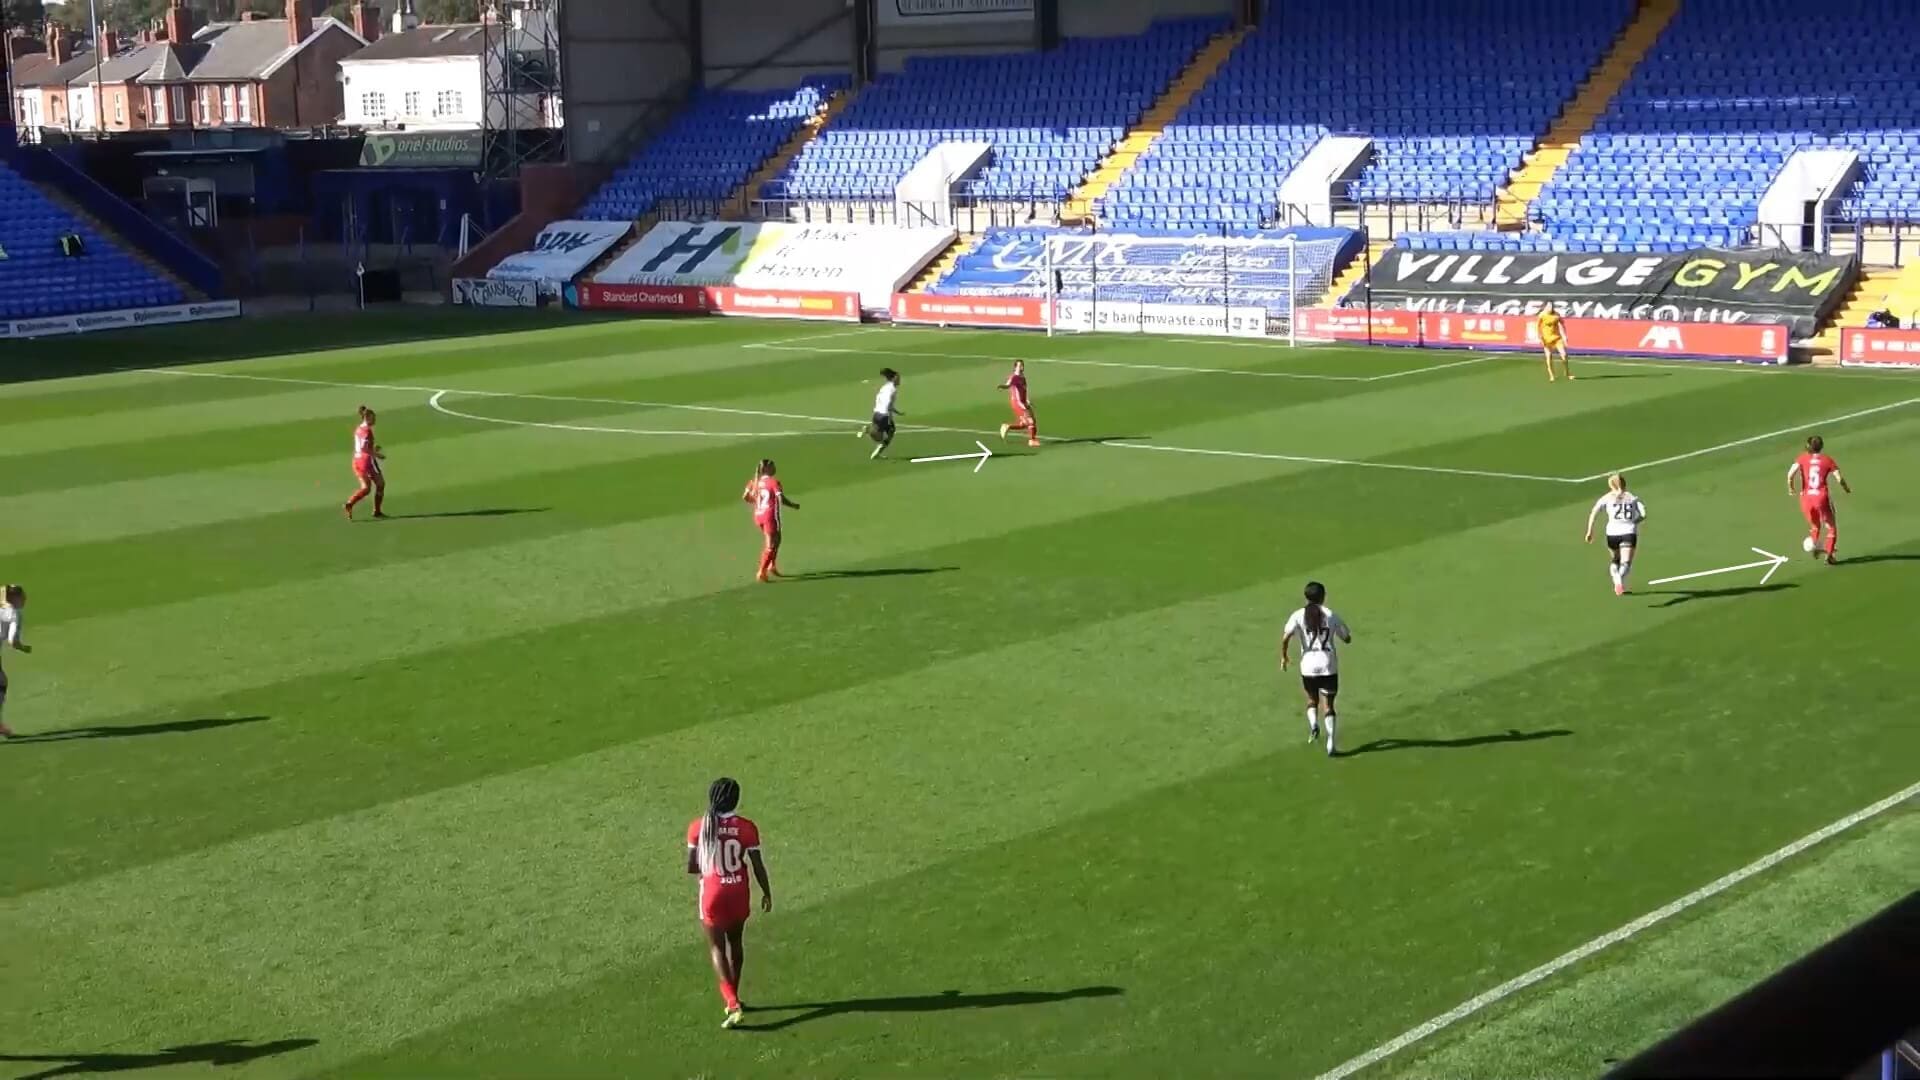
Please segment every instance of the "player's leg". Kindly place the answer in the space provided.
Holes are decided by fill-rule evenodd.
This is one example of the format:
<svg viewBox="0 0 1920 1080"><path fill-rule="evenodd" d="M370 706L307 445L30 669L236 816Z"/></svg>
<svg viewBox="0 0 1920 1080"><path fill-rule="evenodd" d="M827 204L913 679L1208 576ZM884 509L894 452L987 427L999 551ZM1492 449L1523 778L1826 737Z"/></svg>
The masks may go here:
<svg viewBox="0 0 1920 1080"><path fill-rule="evenodd" d="M385 484L384 474L376 462L372 472L372 483L374 510L372 515L376 518L385 518L384 507Z"/></svg>
<svg viewBox="0 0 1920 1080"><path fill-rule="evenodd" d="M1303 677L1302 683L1307 703L1306 711L1309 728L1309 743L1315 743L1319 737L1319 695L1317 689L1310 679Z"/></svg>
<svg viewBox="0 0 1920 1080"><path fill-rule="evenodd" d="M727 956L731 980L735 988L736 1000L738 1000L740 987L743 983L744 953L744 923L730 928L726 931Z"/></svg>
<svg viewBox="0 0 1920 1080"><path fill-rule="evenodd" d="M1028 447L1038 447L1041 443L1035 414L1030 410L1023 414L1023 425L1028 437Z"/></svg>
<svg viewBox="0 0 1920 1080"><path fill-rule="evenodd" d="M1606 543L1609 555L1609 576L1617 594L1621 591L1622 583L1621 553L1618 538L1609 536Z"/></svg>
<svg viewBox="0 0 1920 1080"><path fill-rule="evenodd" d="M1630 590L1630 576L1636 549L1635 543L1630 541L1622 543L1618 551L1619 565L1616 593L1623 595Z"/></svg>
<svg viewBox="0 0 1920 1080"><path fill-rule="evenodd" d="M1571 370L1570 361L1566 344L1563 337L1557 344L1556 349L1560 359L1563 372L1569 381L1575 378Z"/></svg>
<svg viewBox="0 0 1920 1080"><path fill-rule="evenodd" d="M1822 509L1817 500L1804 495L1801 500L1801 507L1809 528L1809 539L1814 557L1819 557L1821 550L1822 529L1824 524Z"/></svg>
<svg viewBox="0 0 1920 1080"><path fill-rule="evenodd" d="M1556 375L1553 363L1553 353L1552 346L1543 343L1543 356L1549 381L1551 382L1556 380Z"/></svg>
<svg viewBox="0 0 1920 1080"><path fill-rule="evenodd" d="M1326 751L1329 757L1336 756L1336 738L1337 718L1336 701L1338 690L1338 676L1326 676L1323 681L1322 692L1325 704L1322 716L1326 731Z"/></svg>
<svg viewBox="0 0 1920 1080"><path fill-rule="evenodd" d="M872 427L872 437L877 444L869 459L876 459L886 451L892 442L895 432L895 424L890 416L875 415Z"/></svg>
<svg viewBox="0 0 1920 1080"><path fill-rule="evenodd" d="M354 507L371 493L372 485L368 476L360 473L357 477L358 488L343 505L343 511L346 517L351 520Z"/></svg>
<svg viewBox="0 0 1920 1080"><path fill-rule="evenodd" d="M0 739L11 738L13 733L4 722L4 710L7 687L4 675L0 673Z"/></svg>
<svg viewBox="0 0 1920 1080"><path fill-rule="evenodd" d="M756 572L756 581L767 582L777 549L779 529L770 521L759 522L763 537L763 544Z"/></svg>
<svg viewBox="0 0 1920 1080"><path fill-rule="evenodd" d="M710 962L713 967L727 1013L723 1026L731 1027L738 1022L740 1010L736 986L732 978L731 963L727 949L727 933L724 928L703 922L702 929L707 942Z"/></svg>
<svg viewBox="0 0 1920 1080"><path fill-rule="evenodd" d="M1826 559L1829 564L1836 564L1838 536L1835 511L1830 497L1823 501L1820 512L1821 519L1826 531L1826 538L1824 550Z"/></svg>
<svg viewBox="0 0 1920 1080"><path fill-rule="evenodd" d="M778 558L780 553L783 537L783 531L776 519L772 529L768 536L766 572L769 576L777 577L782 576L778 566Z"/></svg>

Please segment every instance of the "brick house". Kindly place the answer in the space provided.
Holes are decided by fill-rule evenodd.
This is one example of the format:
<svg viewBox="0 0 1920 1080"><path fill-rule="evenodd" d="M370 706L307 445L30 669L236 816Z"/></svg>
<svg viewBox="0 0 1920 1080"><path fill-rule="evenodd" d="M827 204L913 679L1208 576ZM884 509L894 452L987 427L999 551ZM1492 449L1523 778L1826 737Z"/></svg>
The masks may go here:
<svg viewBox="0 0 1920 1080"><path fill-rule="evenodd" d="M267 20L244 15L241 21L200 26L183 0L171 0L160 26L128 45L109 32L101 33L102 59L96 71L91 53L65 63L43 65L32 80L39 99L35 126L73 131L123 131L253 127L292 129L323 127L337 122L344 111L339 61L369 44L353 27L332 18L313 18L307 13L310 0L286 0L286 18ZM367 20L366 10L356 7L358 19Z"/></svg>

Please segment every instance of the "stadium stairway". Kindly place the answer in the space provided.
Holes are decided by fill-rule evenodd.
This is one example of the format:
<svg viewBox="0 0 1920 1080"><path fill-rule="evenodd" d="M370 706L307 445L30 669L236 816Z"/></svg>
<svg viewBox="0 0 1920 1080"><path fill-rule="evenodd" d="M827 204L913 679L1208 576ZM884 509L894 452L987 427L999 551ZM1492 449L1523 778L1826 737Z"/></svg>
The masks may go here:
<svg viewBox="0 0 1920 1080"><path fill-rule="evenodd" d="M1159 137L1226 62L1247 32L1244 27L1221 32L1208 41L1120 141L1070 195L1063 209L1063 221L1083 222L1093 218L1093 205Z"/></svg>
<svg viewBox="0 0 1920 1080"><path fill-rule="evenodd" d="M1362 281L1371 265L1377 264L1387 250L1392 246L1394 241L1383 237L1375 236L1369 242L1364 250L1357 251L1343 270L1333 277L1318 307L1337 307L1345 296Z"/></svg>
<svg viewBox="0 0 1920 1080"><path fill-rule="evenodd" d="M43 197L90 228L102 238L109 241L158 279L178 289L184 303L196 303L209 299L207 293L194 287L106 222L82 206L52 184L36 182L35 186Z"/></svg>
<svg viewBox="0 0 1920 1080"><path fill-rule="evenodd" d="M1864 326L1869 315L1883 307L1890 307L1899 315L1902 297L1920 296L1920 273L1910 266L1906 268L1863 268L1846 298L1836 307L1830 320L1811 340L1808 347L1809 360L1816 365L1837 365L1839 361L1839 338L1841 328Z"/></svg>
<svg viewBox="0 0 1920 1080"><path fill-rule="evenodd" d="M906 292L919 293L926 292L935 283L945 277L964 256L979 244L984 234L961 234L938 256L923 269L908 286Z"/></svg>
<svg viewBox="0 0 1920 1080"><path fill-rule="evenodd" d="M1521 230L1527 228L1529 211L1535 198L1565 163L1579 142L1588 134L1677 13L1682 0L1646 0L1536 146L1511 175L1510 183L1496 193L1496 229Z"/></svg>
<svg viewBox="0 0 1920 1080"><path fill-rule="evenodd" d="M857 96L859 88L850 86L831 96L816 114L801 125L777 151L757 168L729 199L727 205L737 213L744 213L748 204L758 197L764 186L782 176L789 166L829 122L848 107Z"/></svg>

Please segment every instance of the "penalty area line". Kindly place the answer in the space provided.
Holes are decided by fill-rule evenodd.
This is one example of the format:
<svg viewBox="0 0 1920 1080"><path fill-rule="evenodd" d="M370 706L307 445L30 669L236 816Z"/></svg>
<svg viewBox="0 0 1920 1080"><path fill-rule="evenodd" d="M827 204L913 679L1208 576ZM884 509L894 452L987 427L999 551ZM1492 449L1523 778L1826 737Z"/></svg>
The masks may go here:
<svg viewBox="0 0 1920 1080"><path fill-rule="evenodd" d="M672 429L647 429L545 422L492 417L458 411L443 404L442 398L459 391L437 390L428 400L429 408L452 418L509 426L589 433L739 439L762 438L779 438L844 434L844 429L825 430L821 429L786 431L719 431Z"/></svg>
<svg viewBox="0 0 1920 1080"><path fill-rule="evenodd" d="M1715 880L1662 907L1586 943L1485 992L1320 1075L1316 1080L1342 1080L1391 1056L1602 951L1631 938L1782 863L1819 844L1920 796L1920 783L1915 783Z"/></svg>
<svg viewBox="0 0 1920 1080"><path fill-rule="evenodd" d="M1616 472L1623 474L1692 459L1815 428L1862 418L1899 409L1920 403L1920 397L1903 400L1775 430L1682 453L1638 463L1580 478L1580 482L1591 482L1603 479Z"/></svg>

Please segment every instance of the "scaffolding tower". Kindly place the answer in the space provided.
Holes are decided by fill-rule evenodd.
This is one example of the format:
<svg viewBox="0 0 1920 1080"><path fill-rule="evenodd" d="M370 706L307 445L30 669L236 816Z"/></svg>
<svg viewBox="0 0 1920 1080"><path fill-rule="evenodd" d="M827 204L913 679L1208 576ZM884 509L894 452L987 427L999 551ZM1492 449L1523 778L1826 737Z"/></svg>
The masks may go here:
<svg viewBox="0 0 1920 1080"><path fill-rule="evenodd" d="M486 0L482 13L483 35L483 180L514 178L528 161L559 161L564 155L564 109L560 52L561 0Z"/></svg>

